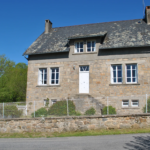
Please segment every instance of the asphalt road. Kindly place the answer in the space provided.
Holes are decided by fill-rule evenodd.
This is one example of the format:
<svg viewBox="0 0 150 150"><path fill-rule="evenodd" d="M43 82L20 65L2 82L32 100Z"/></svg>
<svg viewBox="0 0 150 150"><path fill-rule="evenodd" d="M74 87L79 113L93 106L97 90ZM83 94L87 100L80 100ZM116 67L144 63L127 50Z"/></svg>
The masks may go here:
<svg viewBox="0 0 150 150"><path fill-rule="evenodd" d="M114 135L98 136L78 137L57 138L39 138L33 139L28 138L16 139L18 138L10 139L0 139L0 150L150 150L150 134L131 134L129 135Z"/></svg>

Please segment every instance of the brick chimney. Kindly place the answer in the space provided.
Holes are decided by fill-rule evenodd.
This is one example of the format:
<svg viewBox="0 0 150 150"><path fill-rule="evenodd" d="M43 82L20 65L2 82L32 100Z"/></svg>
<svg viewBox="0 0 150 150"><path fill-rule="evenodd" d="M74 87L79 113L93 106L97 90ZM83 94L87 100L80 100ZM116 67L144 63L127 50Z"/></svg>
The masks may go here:
<svg viewBox="0 0 150 150"><path fill-rule="evenodd" d="M45 33L49 33L52 28L52 22L49 20L45 20Z"/></svg>
<svg viewBox="0 0 150 150"><path fill-rule="evenodd" d="M150 24L150 6L146 6L146 9L145 13L146 11L145 15L146 21L149 26Z"/></svg>

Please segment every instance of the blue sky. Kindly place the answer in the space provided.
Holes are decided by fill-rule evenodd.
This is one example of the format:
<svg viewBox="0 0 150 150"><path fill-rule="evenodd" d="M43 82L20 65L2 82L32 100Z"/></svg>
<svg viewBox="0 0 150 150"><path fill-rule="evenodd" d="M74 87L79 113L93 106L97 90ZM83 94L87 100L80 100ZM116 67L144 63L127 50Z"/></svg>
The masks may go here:
<svg viewBox="0 0 150 150"><path fill-rule="evenodd" d="M115 21L124 20L138 19L143 18L143 7L142 0L0 0L0 55L5 54L7 58L17 63L22 62L27 63L27 61L22 55L25 50L33 43L44 30L45 22L46 19L50 19L53 24L53 27L69 26L73 25L94 23L103 22ZM150 5L150 0L145 0L145 6Z"/></svg>

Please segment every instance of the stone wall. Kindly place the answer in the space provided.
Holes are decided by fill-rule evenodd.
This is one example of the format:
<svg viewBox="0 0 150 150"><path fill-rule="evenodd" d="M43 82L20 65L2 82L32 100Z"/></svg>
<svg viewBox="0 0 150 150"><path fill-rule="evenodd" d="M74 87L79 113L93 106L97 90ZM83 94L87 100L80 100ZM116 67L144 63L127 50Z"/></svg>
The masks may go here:
<svg viewBox="0 0 150 150"><path fill-rule="evenodd" d="M150 127L150 114L137 114L139 115L110 116L97 116L77 117L69 117L53 118L49 118L41 119L43 118L27 119L1 119L0 122L0 131L1 133L5 132L7 133L20 132L57 132L76 131L94 130L97 129L114 129L133 128L146 128Z"/></svg>

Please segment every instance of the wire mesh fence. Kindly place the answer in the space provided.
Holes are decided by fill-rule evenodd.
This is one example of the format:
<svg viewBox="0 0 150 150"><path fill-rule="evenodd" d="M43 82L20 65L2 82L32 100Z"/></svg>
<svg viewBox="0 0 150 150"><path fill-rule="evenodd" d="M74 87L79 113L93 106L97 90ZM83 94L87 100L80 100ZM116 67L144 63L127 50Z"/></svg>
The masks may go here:
<svg viewBox="0 0 150 150"><path fill-rule="evenodd" d="M111 96L107 97L103 96L94 98L93 97L73 98L67 98L63 100L49 100L49 99L38 101L33 101L5 103L0 103L0 118L23 118L28 117L26 118L44 117L48 117L69 116L75 116L96 115L116 115L133 114L146 113L150 113L150 94L146 94L145 95L141 95L119 96Z"/></svg>

